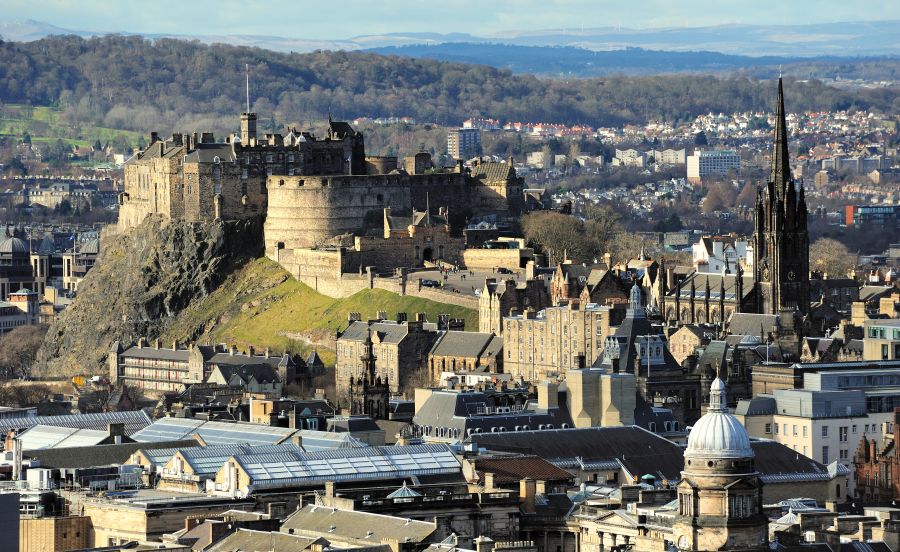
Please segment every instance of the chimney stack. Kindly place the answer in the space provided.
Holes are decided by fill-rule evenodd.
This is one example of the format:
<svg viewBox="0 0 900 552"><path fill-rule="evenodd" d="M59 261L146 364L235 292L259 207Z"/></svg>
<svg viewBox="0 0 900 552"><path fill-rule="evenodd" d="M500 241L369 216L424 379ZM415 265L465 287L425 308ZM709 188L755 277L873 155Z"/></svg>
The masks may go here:
<svg viewBox="0 0 900 552"><path fill-rule="evenodd" d="M535 514L535 504L536 484L535 480L529 478L525 478L520 481L520 490L519 494L520 504L523 512L527 514Z"/></svg>
<svg viewBox="0 0 900 552"><path fill-rule="evenodd" d="M120 423L109 423L107 427L109 436L113 438L114 444L121 444L122 440L125 435L125 428L124 423L118 422Z"/></svg>

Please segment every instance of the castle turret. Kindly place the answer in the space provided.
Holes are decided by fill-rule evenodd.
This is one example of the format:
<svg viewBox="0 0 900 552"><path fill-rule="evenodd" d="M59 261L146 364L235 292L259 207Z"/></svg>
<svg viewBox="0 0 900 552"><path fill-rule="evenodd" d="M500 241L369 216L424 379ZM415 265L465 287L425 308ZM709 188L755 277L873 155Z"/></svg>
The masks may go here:
<svg viewBox="0 0 900 552"><path fill-rule="evenodd" d="M247 112L242 113L240 118L241 136L241 144L244 146L249 146L255 144L257 137L257 113Z"/></svg>

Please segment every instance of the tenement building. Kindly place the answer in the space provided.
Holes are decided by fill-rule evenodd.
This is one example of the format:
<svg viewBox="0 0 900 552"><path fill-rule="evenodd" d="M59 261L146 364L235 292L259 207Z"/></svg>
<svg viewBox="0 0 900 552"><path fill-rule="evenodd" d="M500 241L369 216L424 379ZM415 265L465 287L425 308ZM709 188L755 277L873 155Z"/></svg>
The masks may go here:
<svg viewBox="0 0 900 552"><path fill-rule="evenodd" d="M568 370L589 367L601 354L615 317L623 310L591 303L583 305L576 300L564 305L549 307L537 312L531 309L502 318L503 330L504 372L526 381L537 382L549 377L564 376Z"/></svg>

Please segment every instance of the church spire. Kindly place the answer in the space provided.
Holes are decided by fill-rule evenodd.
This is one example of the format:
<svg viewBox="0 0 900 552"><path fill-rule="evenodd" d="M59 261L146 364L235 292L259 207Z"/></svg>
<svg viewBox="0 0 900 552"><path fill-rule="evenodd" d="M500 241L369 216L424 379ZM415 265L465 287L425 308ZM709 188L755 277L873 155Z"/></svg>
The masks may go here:
<svg viewBox="0 0 900 552"><path fill-rule="evenodd" d="M770 182L774 184L778 197L783 197L786 190L786 183L791 180L787 134L787 128L785 116L783 86L781 77L779 77L776 107L775 126L775 140L773 152L770 178Z"/></svg>

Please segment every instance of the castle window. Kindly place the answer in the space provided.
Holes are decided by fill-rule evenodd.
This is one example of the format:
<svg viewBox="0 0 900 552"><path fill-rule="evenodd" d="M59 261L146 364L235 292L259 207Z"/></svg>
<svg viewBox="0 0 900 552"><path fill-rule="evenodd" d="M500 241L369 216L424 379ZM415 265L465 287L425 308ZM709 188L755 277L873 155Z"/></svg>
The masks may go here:
<svg viewBox="0 0 900 552"><path fill-rule="evenodd" d="M247 179L249 175L249 173L248 168L244 167L246 168L242 168L241 174L241 178L243 179Z"/></svg>

